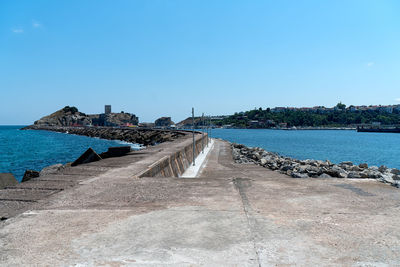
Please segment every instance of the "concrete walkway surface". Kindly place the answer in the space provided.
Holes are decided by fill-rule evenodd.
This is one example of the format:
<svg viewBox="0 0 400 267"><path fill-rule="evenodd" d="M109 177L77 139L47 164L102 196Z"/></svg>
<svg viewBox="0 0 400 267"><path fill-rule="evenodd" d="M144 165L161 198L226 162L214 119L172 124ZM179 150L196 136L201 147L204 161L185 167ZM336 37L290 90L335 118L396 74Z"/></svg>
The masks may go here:
<svg viewBox="0 0 400 267"><path fill-rule="evenodd" d="M0 265L7 266L231 266L400 266L400 190L373 180L358 179L295 179L252 164L244 165L233 162L229 143L215 139L214 145L208 156L207 161L195 179L169 178L156 177L132 178L132 173L149 164L157 157L157 149L167 149L167 145L158 147L128 164L110 169L84 180L77 185L52 195L25 212L0 223ZM106 160L95 164L108 164Z"/></svg>

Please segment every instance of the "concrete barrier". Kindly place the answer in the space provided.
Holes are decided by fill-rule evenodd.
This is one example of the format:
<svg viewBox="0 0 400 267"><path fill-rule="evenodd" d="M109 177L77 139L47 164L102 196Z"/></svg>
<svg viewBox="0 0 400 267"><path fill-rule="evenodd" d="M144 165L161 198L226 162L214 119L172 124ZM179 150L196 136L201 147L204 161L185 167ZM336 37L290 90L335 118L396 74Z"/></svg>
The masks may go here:
<svg viewBox="0 0 400 267"><path fill-rule="evenodd" d="M13 174L9 173L0 173L0 189L2 189L8 186L13 186L17 184L18 184L18 182L15 178Z"/></svg>
<svg viewBox="0 0 400 267"><path fill-rule="evenodd" d="M187 145L182 149L170 155L166 156L155 162L142 172L136 175L137 178L146 177L177 177L181 176L184 172L193 162L193 144L191 143ZM195 156L202 152L202 140L204 140L204 145L208 144L207 143L207 134L205 133L203 137L199 134L196 138L195 144Z"/></svg>

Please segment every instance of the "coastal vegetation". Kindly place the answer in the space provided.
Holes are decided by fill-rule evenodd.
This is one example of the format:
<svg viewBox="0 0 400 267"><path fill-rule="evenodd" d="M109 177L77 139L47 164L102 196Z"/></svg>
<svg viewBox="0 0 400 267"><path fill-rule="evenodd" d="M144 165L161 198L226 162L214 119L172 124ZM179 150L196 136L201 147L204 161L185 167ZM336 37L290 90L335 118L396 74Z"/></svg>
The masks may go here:
<svg viewBox="0 0 400 267"><path fill-rule="evenodd" d="M338 127L344 127L354 125L370 124L383 125L396 125L400 123L400 110L397 108L388 109L385 105L385 109L381 106L372 106L361 109L353 106L346 108L346 104L338 103L335 107L331 108L320 107L310 108L276 108L272 109L268 108L264 109L260 108L238 113L213 120L213 124L220 126L228 125L232 127L243 128L258 128L287 127Z"/></svg>

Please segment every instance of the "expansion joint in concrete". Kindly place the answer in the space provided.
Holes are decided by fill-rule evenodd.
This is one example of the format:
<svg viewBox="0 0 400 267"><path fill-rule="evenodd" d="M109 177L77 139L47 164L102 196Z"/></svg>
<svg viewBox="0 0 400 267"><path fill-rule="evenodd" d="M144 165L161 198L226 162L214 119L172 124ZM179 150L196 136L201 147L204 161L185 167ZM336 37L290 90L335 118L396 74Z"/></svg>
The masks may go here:
<svg viewBox="0 0 400 267"><path fill-rule="evenodd" d="M259 250L258 250L256 242L255 230L256 226L256 221L253 215L253 210L246 194L246 188L247 188L251 187L251 183L250 179L246 178L233 178L233 183L240 196L247 222L250 233L250 237L253 244L254 250L256 255L257 263L258 266L261 267L261 263Z"/></svg>

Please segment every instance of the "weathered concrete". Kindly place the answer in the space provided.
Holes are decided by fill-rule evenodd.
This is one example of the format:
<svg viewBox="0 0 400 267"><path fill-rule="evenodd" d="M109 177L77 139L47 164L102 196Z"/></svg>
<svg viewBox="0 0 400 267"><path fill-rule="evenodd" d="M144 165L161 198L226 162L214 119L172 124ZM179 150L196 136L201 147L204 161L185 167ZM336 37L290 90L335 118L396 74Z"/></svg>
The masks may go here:
<svg viewBox="0 0 400 267"><path fill-rule="evenodd" d="M139 173L161 159L185 147L184 142L155 147L127 165L106 170L90 178L80 179L79 184L43 199L27 212L0 223L0 263L5 266L37 265L46 266L163 266L167 265L190 266L289 266L293 265L306 266L400 266L400 221L398 217L400 209L400 190L372 180L330 179L294 179L253 164L244 165L233 163L230 145L217 139L205 165L197 179L186 179L162 177L133 178ZM102 161L86 164L101 167ZM136 156L130 155L119 160ZM74 176L69 174L68 179Z"/></svg>
<svg viewBox="0 0 400 267"><path fill-rule="evenodd" d="M50 167L38 177L26 182L18 184L15 179L11 176L15 181L14 183L8 183L0 192L0 216L3 218L9 218L41 204L40 201L44 201L48 196L81 184L97 180L101 175L110 175L116 173L123 173L127 178L142 177L144 173L148 176L179 176L192 161L192 140L191 135L186 135L177 140L138 151L133 151L122 157L114 158L109 158L76 166L69 165ZM201 151L201 135L196 134L196 155ZM23 202L25 203L15 204L18 202Z"/></svg>
<svg viewBox="0 0 400 267"><path fill-rule="evenodd" d="M8 186L14 185L18 183L18 181L17 181L12 173L0 173L0 189L2 189Z"/></svg>

